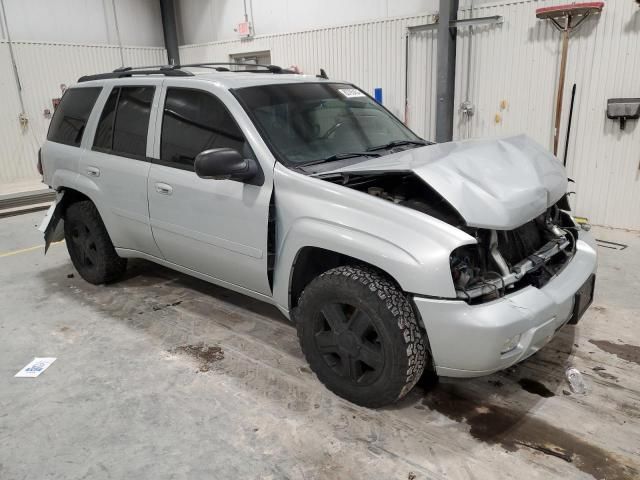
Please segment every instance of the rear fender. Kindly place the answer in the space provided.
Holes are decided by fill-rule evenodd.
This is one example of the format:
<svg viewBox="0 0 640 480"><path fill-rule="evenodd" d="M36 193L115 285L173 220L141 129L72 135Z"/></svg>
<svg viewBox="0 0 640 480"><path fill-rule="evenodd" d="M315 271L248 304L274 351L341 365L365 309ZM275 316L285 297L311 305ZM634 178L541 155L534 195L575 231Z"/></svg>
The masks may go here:
<svg viewBox="0 0 640 480"><path fill-rule="evenodd" d="M56 171L52 179L51 187L57 191L55 202L49 209L42 223L38 228L44 235L45 247L45 255L51 243L57 242L64 239L64 214L69 203L73 201L73 195L65 194L67 189L80 193L92 201L101 214L98 204L95 200L99 193L99 190L96 184L88 178L68 170L61 169ZM73 187L68 187L68 185L73 185Z"/></svg>
<svg viewBox="0 0 640 480"><path fill-rule="evenodd" d="M59 221L62 219L64 208L64 190L57 193L55 201L49 209L42 223L38 228L44 235L45 245L45 254L46 254L51 243L61 241L64 237L64 232L63 223Z"/></svg>

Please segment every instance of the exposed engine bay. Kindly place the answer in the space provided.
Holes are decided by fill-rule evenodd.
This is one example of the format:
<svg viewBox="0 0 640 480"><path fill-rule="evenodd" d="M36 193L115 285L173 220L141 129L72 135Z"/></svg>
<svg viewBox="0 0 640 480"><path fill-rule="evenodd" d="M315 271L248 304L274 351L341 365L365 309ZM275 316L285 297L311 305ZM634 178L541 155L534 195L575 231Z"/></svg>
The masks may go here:
<svg viewBox="0 0 640 480"><path fill-rule="evenodd" d="M556 276L574 255L578 236L578 228L567 211L562 209L557 203L535 219L513 230L507 231L476 229L469 233L475 236L477 244L456 249L450 256L450 264L457 297L470 303L480 303L498 298L529 285L540 288ZM567 201L563 199L559 204Z"/></svg>
<svg viewBox="0 0 640 480"><path fill-rule="evenodd" d="M351 174L327 175L322 179L346 186L412 209L417 210L457 227L475 238L478 243L458 248L450 255L450 265L457 298L473 304L490 301L530 285L539 288L543 286L565 266L575 253L579 229L568 212L569 208L566 196L536 218L512 230L493 230L468 227L458 212L440 195L412 172L395 172L375 174Z"/></svg>
<svg viewBox="0 0 640 480"><path fill-rule="evenodd" d="M400 172L386 173L378 174L340 174L321 177L325 180L340 184L349 188L355 189L412 209L417 210L457 227L464 227L464 221L452 206L439 194L412 172Z"/></svg>

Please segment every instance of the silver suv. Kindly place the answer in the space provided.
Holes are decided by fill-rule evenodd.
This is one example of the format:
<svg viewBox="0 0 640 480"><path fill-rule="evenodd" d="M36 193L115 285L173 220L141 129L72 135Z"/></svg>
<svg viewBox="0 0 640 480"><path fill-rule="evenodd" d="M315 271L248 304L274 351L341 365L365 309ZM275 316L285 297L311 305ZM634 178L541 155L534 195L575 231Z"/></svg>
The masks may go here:
<svg viewBox="0 0 640 480"><path fill-rule="evenodd" d="M273 66L235 73L219 63L141 70L128 68L83 78L63 95L41 150L40 167L46 183L59 193L42 226L47 244L65 238L70 257L81 277L95 285L120 279L129 257L144 258L275 305L296 324L301 347L313 371L330 390L355 403L375 408L395 401L410 391L424 372L453 377L474 377L501 370L537 352L565 324L577 321L592 301L597 257L593 240L572 220L566 195L567 178L558 160L526 136L434 144L422 140L370 96L352 84L289 72Z"/></svg>

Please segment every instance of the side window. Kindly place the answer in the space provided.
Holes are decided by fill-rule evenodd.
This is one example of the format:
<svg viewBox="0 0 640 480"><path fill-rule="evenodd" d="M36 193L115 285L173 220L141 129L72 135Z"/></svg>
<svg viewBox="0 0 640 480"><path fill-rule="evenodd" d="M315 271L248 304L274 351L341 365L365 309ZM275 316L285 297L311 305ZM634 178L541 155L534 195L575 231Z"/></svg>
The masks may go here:
<svg viewBox="0 0 640 480"><path fill-rule="evenodd" d="M94 149L121 155L137 157L145 157L150 113L155 87L149 86L145 87L124 87L114 88L106 102L99 121L94 140Z"/></svg>
<svg viewBox="0 0 640 480"><path fill-rule="evenodd" d="M211 94L203 91L179 88L169 88L167 91L162 122L160 158L163 162L193 168L194 158L201 152L208 149L228 147L235 149L247 156L252 156L251 151L239 127L222 102Z"/></svg>
<svg viewBox="0 0 640 480"><path fill-rule="evenodd" d="M119 88L114 88L111 93L104 107L97 127L93 145L94 149L104 151L111 151L113 144L113 125L119 92Z"/></svg>
<svg viewBox="0 0 640 480"><path fill-rule="evenodd" d="M47 136L47 140L72 146L80 146L83 134L90 114L101 91L101 87L89 87L85 88L73 88L66 91L63 96L56 110L50 125Z"/></svg>

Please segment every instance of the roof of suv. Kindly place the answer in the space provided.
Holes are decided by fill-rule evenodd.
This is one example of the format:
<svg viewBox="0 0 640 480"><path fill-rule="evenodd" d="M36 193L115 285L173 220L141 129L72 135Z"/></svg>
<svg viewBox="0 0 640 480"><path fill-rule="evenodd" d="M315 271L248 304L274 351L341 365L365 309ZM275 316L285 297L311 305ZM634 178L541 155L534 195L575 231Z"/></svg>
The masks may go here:
<svg viewBox="0 0 640 480"><path fill-rule="evenodd" d="M330 80L321 78L314 75L292 74L257 73L237 71L239 72L228 72L204 71L199 68L183 69L194 74L194 77L180 77L183 78L194 78L216 82L228 88L237 88L273 84L330 82Z"/></svg>
<svg viewBox="0 0 640 480"><path fill-rule="evenodd" d="M177 78L181 80L192 79L208 81L229 89L265 85L280 84L303 83L336 82L335 80L331 80L312 75L289 73L272 73L268 71L262 72L227 71L218 71L202 67L183 67L179 69L185 75L165 75L167 79ZM98 85L126 80L146 78L157 78L164 75L160 69L157 74L148 71L137 73L135 69L129 72L129 76L99 78L83 77L78 81L88 85Z"/></svg>

